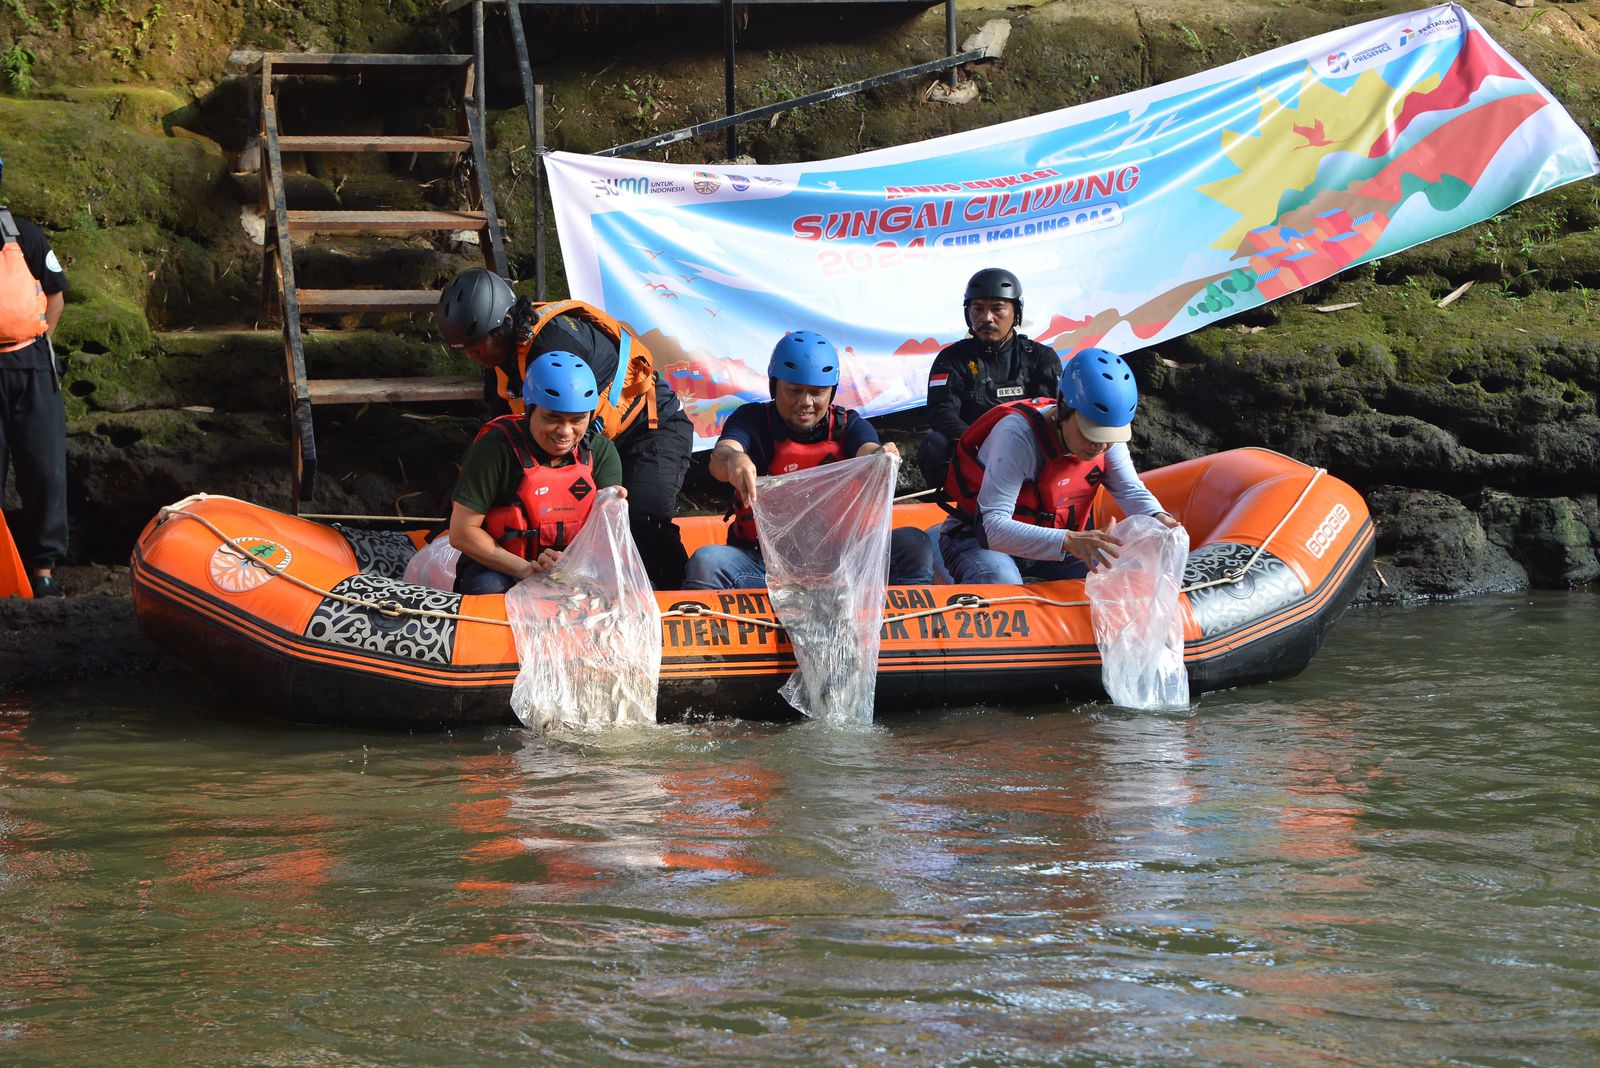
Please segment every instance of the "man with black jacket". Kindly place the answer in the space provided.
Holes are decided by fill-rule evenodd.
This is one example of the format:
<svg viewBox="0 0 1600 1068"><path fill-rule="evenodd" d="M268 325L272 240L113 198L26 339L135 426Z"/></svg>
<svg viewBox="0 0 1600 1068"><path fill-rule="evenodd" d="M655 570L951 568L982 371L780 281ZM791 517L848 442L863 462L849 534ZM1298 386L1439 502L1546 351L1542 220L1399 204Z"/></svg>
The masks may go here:
<svg viewBox="0 0 1600 1068"><path fill-rule="evenodd" d="M936 356L929 373L927 402L930 430L918 448L917 461L928 487L941 487L955 444L967 427L993 407L1012 400L1055 396L1061 373L1061 361L1054 349L1016 332L1022 319L1023 299L1021 283L1011 271L991 267L975 273L967 283L962 310L971 335L947 347Z"/></svg>
<svg viewBox="0 0 1600 1068"><path fill-rule="evenodd" d="M15 471L23 518L17 533L18 548L35 597L60 597L63 593L52 572L68 549L65 400L50 338L63 308L67 278L42 229L0 208L0 497L5 493L7 454Z"/></svg>
<svg viewBox="0 0 1600 1068"><path fill-rule="evenodd" d="M443 290L436 319L446 342L490 373L491 406L497 413L523 414L522 383L530 364L552 350L578 355L592 370L601 390L594 421L599 433L612 440L620 456L630 509L630 529L653 585L658 589L678 589L683 585L687 554L673 516L692 454L693 428L675 393L654 368L651 354L633 330L594 306L575 300L539 303L516 295L507 281L482 267L464 270Z"/></svg>

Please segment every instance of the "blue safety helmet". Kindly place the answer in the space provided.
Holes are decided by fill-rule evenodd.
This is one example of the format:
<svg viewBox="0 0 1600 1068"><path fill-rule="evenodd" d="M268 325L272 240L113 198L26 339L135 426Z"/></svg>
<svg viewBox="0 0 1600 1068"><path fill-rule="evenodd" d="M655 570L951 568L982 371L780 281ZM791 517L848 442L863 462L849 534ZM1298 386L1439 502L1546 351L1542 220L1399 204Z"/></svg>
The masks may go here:
<svg viewBox="0 0 1600 1068"><path fill-rule="evenodd" d="M1126 441L1132 433L1127 430L1133 419L1138 405L1138 388L1131 369L1123 358L1105 349L1089 348L1074 355L1064 367L1058 389L1058 400L1063 406L1080 414L1080 428L1092 441ZM1104 436L1097 436L1096 432L1104 430Z"/></svg>
<svg viewBox="0 0 1600 1068"><path fill-rule="evenodd" d="M535 407L568 414L593 413L598 405L598 388L594 374L586 362L574 354L563 351L551 351L540 356L529 366L523 383L522 398L529 410Z"/></svg>
<svg viewBox="0 0 1600 1068"><path fill-rule="evenodd" d="M797 385L811 387L837 387L840 379L838 353L832 342L816 332L801 330L787 333L773 348L767 375L771 378Z"/></svg>

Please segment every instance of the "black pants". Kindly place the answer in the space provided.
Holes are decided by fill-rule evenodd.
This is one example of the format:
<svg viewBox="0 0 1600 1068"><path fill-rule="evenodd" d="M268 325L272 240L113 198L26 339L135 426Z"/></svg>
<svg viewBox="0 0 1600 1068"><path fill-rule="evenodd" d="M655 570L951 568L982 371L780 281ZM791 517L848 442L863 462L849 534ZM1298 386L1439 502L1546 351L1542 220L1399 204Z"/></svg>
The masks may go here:
<svg viewBox="0 0 1600 1068"><path fill-rule="evenodd" d="M67 553L66 432L63 394L51 369L18 368L5 365L6 354L0 354L0 498L4 497L7 475L7 457L15 468L17 489L22 507L21 521L12 529L23 564L31 572L52 569Z"/></svg>
<svg viewBox="0 0 1600 1068"><path fill-rule="evenodd" d="M687 556L678 527L673 523L678 496L690 464L693 442L693 425L669 389L656 430L651 430L643 418L613 440L620 455L629 508L630 529L653 586L657 589L682 589Z"/></svg>

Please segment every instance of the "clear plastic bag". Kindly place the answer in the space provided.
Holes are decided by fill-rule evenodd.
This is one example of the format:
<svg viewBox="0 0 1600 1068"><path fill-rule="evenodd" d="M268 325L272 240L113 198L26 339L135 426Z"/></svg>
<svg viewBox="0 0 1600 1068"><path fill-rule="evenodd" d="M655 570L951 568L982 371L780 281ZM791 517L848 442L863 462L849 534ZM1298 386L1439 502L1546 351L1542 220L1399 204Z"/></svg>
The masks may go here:
<svg viewBox="0 0 1600 1068"><path fill-rule="evenodd" d="M1146 710L1188 708L1190 687L1183 661L1183 627L1178 598L1189 547L1188 532L1181 527L1167 528L1152 516L1131 516L1108 529L1122 541L1116 558L1087 577L1084 585L1091 604L1091 617L1102 660L1102 682L1112 702L1125 707Z"/></svg>
<svg viewBox="0 0 1600 1068"><path fill-rule="evenodd" d="M837 723L871 723L892 524L892 498L900 459L880 451L868 456L758 480L758 493L753 503L772 603L793 647L799 668L779 691L785 700L806 715Z"/></svg>
<svg viewBox="0 0 1600 1068"><path fill-rule="evenodd" d="M457 563L461 555L460 550L451 545L448 534L442 534L416 552L406 566L403 579L406 583L425 586L442 591L453 592L455 587Z"/></svg>
<svg viewBox="0 0 1600 1068"><path fill-rule="evenodd" d="M614 488L600 490L588 519L551 571L523 580L506 593L506 608L521 666L510 701L514 712L527 727L540 731L560 727L588 729L645 725L655 723L661 654L661 622L653 591L628 527L628 504Z"/></svg>

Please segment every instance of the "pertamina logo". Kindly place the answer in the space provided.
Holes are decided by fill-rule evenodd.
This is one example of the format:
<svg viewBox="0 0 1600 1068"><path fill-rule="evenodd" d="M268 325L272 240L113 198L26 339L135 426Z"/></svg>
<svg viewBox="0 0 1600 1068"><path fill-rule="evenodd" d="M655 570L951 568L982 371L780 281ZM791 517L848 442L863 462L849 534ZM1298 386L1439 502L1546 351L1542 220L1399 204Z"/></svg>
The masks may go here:
<svg viewBox="0 0 1600 1068"><path fill-rule="evenodd" d="M1306 541L1305 546L1314 558L1321 559L1350 520L1352 515L1344 504L1336 503L1318 527Z"/></svg>
<svg viewBox="0 0 1600 1068"><path fill-rule="evenodd" d="M721 181L716 174L709 172L695 171L693 185L696 192L703 195L709 195L717 191L721 185Z"/></svg>
<svg viewBox="0 0 1600 1068"><path fill-rule="evenodd" d="M1415 36L1415 32L1409 27L1405 27L1400 31L1399 46L1404 48Z"/></svg>

